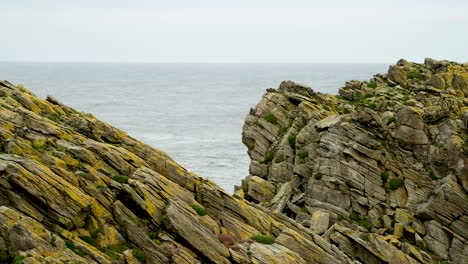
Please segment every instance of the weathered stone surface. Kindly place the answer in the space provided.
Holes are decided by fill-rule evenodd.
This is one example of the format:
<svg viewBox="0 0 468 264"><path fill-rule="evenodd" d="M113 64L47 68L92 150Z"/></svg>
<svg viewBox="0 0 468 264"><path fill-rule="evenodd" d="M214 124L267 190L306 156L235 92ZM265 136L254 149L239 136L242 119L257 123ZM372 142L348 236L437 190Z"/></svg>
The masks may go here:
<svg viewBox="0 0 468 264"><path fill-rule="evenodd" d="M468 170L467 145L468 137L467 64L427 59L423 65L401 60L385 74L377 74L368 81L350 81L338 91L342 97L315 93L311 88L288 81L281 83L279 89L268 89L257 106L249 112L243 128L243 141L251 158L250 175L232 197L213 183L185 170L162 151L143 144L89 114L79 113L51 97L42 101L22 86L15 86L5 81L0 84L0 262L9 262L16 256L24 256L24 263L142 263L249 263L436 263L441 260L464 264L468 258ZM250 238L259 234L267 235L266 241L253 242Z"/></svg>
<svg viewBox="0 0 468 264"><path fill-rule="evenodd" d="M307 229L287 218L256 207L240 197L232 197L210 181L188 172L163 152L140 143L123 132L96 119L92 115L79 113L50 97L45 101L38 98L24 88L1 82L0 93L0 145L2 152L0 158L0 262L9 262L16 256L24 256L23 263L140 263L226 263L273 263L278 262L305 263L304 259L290 249L276 243L272 245L241 243L240 252L236 244L223 244L217 236L224 234L237 242L248 241L251 236L258 234L270 234L276 238L283 230L298 230L300 237L313 243ZM276 193L276 186L261 177L255 177L246 193L269 203ZM281 190L277 206L282 209L296 191L301 179L296 177ZM275 98L283 105L276 110L281 125L289 124L287 115L283 116L280 111L293 109L294 94ZM261 123L267 128L262 131L268 145L278 134L279 128L261 118ZM269 177L268 165L257 161L259 174L265 178ZM284 153L292 160L293 151L285 141ZM302 91L305 96L314 92L284 86L287 91ZM305 201L298 196L295 202Z"/></svg>
<svg viewBox="0 0 468 264"><path fill-rule="evenodd" d="M315 126L320 132L320 130L324 130L337 124L340 122L342 117L339 115L331 115L317 122Z"/></svg>
<svg viewBox="0 0 468 264"><path fill-rule="evenodd" d="M330 218L330 214L321 210L320 210L313 212L311 219L311 225L310 227L313 232L318 233L320 233L319 234L324 232L328 229L329 225Z"/></svg>
<svg viewBox="0 0 468 264"><path fill-rule="evenodd" d="M327 253L325 251L310 240L300 236L299 233L295 232L291 230L286 230L276 239L276 243L288 248L294 252L295 252L305 260L306 260L306 263L338 263L338 260L333 257Z"/></svg>
<svg viewBox="0 0 468 264"><path fill-rule="evenodd" d="M348 81L339 91L340 96L312 94L302 86L288 82L285 87L302 87L287 92L283 89L270 89L246 118L243 132L253 131L248 119L261 117L264 113L273 112L289 119L289 126L281 125L281 129L288 131L267 142L262 148L284 154L283 149L292 131L297 135L293 161L290 152L280 164L280 174L276 162L263 162L269 174L267 179L282 193L274 198L274 203L262 202L269 208L314 228L314 221L304 221L306 213L312 216L322 211L329 213L330 224L344 222L359 230L371 230L374 234L385 235L386 243L396 246L392 254L404 254L425 263L436 261L440 258L455 261L450 255L451 243L455 237L460 244L453 251L453 255L464 256L463 250L468 240L468 217L467 213L468 169L467 147L468 103L465 98L465 93L468 68L464 65L452 62L427 59L424 64L401 61L389 68L388 74L376 74L368 81ZM332 235L329 229L324 235L330 237L332 246L336 246L350 258L372 263L384 261L377 251L368 249L366 244L352 246L341 235ZM424 223L431 219L444 226L451 239L441 242L427 234ZM293 177L300 177L302 181L300 185L285 192L284 182L288 182ZM294 105L282 108L276 106L282 96L294 99ZM263 144L260 135L249 134L250 145ZM292 199L302 193L303 200L297 201ZM420 250L421 246L428 249L432 256ZM252 167L258 159L252 156ZM297 120L306 125L297 126ZM260 140L257 144L255 138Z"/></svg>
<svg viewBox="0 0 468 264"><path fill-rule="evenodd" d="M442 226L436 221L432 220L425 223L424 224L427 234L424 238L424 240L429 249L446 260L448 257L448 249L450 244L450 240L448 234L444 231Z"/></svg>
<svg viewBox="0 0 468 264"><path fill-rule="evenodd" d="M415 259L405 254L396 247L385 241L384 237L374 234L360 234L357 232L347 228L337 226L336 229L341 233L360 245L373 254L373 255L386 263L418 263ZM362 258L362 261L367 262L366 258Z"/></svg>
<svg viewBox="0 0 468 264"><path fill-rule="evenodd" d="M406 84L407 76L405 72L400 67L396 66L390 66L389 70L388 71L388 78L392 81L396 83L401 85L405 85Z"/></svg>
<svg viewBox="0 0 468 264"><path fill-rule="evenodd" d="M444 79L439 76L438 74L434 74L432 78L431 79L431 83L435 88L444 89L446 87Z"/></svg>
<svg viewBox="0 0 468 264"><path fill-rule="evenodd" d="M251 263L255 264L270 263L286 263L303 264L308 263L302 259L297 253L277 244L271 245L265 245L257 243L250 244L250 249L252 253L251 258Z"/></svg>
<svg viewBox="0 0 468 264"><path fill-rule="evenodd" d="M229 253L228 249L218 240L219 230L213 230L209 225L217 227L216 223L210 224L204 222L214 221L209 218L210 217L197 216L196 212L187 205L177 202L173 202L168 205L163 219L164 225L195 247L197 251L203 254L208 258L218 263L229 263L228 259Z"/></svg>
<svg viewBox="0 0 468 264"><path fill-rule="evenodd" d="M258 202L264 202L269 201L274 197L275 191L275 186L269 182L259 177L255 176L250 176L245 179L244 180L242 185L244 190L244 193L248 195L251 199L253 199Z"/></svg>
<svg viewBox="0 0 468 264"><path fill-rule="evenodd" d="M395 136L395 138L399 139L404 145L404 147L412 147L415 145L419 145L428 144L429 140L426 134L423 129L424 127L424 123L420 115L410 107L405 107L400 110L397 114L397 125L398 127Z"/></svg>

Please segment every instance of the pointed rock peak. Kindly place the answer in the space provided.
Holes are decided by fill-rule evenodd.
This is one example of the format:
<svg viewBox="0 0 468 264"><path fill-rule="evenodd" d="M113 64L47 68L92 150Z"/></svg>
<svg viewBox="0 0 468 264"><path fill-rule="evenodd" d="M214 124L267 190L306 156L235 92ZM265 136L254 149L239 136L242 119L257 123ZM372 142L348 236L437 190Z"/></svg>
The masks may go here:
<svg viewBox="0 0 468 264"><path fill-rule="evenodd" d="M289 81L285 81L281 82L280 87L279 85L278 91L281 91L295 93L300 94L306 96L312 96L317 94L311 89L313 88L306 86L305 85L296 83L292 81L288 80Z"/></svg>

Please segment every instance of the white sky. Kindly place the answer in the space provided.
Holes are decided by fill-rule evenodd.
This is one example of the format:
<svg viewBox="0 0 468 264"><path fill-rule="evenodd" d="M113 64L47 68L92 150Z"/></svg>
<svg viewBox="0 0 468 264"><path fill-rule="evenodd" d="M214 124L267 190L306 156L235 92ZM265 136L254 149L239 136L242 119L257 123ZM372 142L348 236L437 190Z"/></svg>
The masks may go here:
<svg viewBox="0 0 468 264"><path fill-rule="evenodd" d="M420 62L426 57L468 62L468 0L448 0L444 1L428 0L366 0L290 1L260 0L212 1L174 0L170 1L146 0L83 0L79 1L65 0L0 0L0 61L82 61L105 62L195 62L278 63L395 63L400 57Z"/></svg>

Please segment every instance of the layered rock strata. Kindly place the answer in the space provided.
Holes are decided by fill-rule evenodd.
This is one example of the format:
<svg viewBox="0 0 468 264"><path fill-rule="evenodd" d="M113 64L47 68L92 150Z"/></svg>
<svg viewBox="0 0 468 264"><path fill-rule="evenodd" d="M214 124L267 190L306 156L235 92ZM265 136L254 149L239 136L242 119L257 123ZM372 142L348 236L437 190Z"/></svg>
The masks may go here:
<svg viewBox="0 0 468 264"><path fill-rule="evenodd" d="M0 83L0 263L15 263L413 263L468 263L468 209L467 135L468 117L467 65L443 61L427 60L423 65L402 61L390 68L389 73L376 75L368 82L350 81L340 91L340 96L319 94L307 87L290 82L283 82L278 90L269 89L260 102L247 117L242 137L251 158L250 174L232 197L210 181L187 171L163 152L144 144L89 114L77 112L52 97L42 100L20 85L16 86L6 81Z"/></svg>
<svg viewBox="0 0 468 264"><path fill-rule="evenodd" d="M350 259L366 263L400 263L407 262L436 263L440 261L468 264L468 65L428 59L422 64L402 60L390 67L387 74L376 74L368 81L349 81L339 91L339 95L327 95L314 92L311 88L288 81L282 82L278 89L269 89L258 104L247 116L243 129L243 141L251 158L250 174L236 190L235 194L294 220L318 235L332 247L340 250Z"/></svg>
<svg viewBox="0 0 468 264"><path fill-rule="evenodd" d="M187 171L163 152L142 143L106 123L96 119L90 114L78 112L64 105L52 97L42 100L23 87L2 81L0 88L0 263L227 263L336 263L351 260L342 252L333 250L331 245L313 232L286 216L273 213L240 197L231 196L210 181Z"/></svg>

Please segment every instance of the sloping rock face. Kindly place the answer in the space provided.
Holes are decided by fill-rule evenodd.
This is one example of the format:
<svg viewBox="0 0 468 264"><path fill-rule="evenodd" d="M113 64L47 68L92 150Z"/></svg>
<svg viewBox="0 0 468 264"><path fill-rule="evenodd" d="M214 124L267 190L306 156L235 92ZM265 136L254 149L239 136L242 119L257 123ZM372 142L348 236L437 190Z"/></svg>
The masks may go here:
<svg viewBox="0 0 468 264"><path fill-rule="evenodd" d="M339 91L339 96L316 93L310 88L288 81L282 82L278 89L268 89L256 107L251 110L246 119L243 130L243 141L251 158L250 174L236 190L236 194L294 220L315 233L317 238L342 257L342 261L357 260L364 263L438 263L443 260L452 263L468 263L468 64L426 59L423 65L402 60L390 68L388 74L376 74L368 81L349 81ZM298 239L287 243L293 245L300 243Z"/></svg>
<svg viewBox="0 0 468 264"><path fill-rule="evenodd" d="M42 100L23 87L2 81L0 88L0 263L226 263L344 263L352 261L346 254L305 227L282 214L275 214L238 196L231 196L210 181L188 172L163 152L143 144L117 129L95 118L90 114L78 112L62 104L52 97ZM254 178L261 187L251 193L260 197L275 193L275 186L261 178Z"/></svg>
<svg viewBox="0 0 468 264"><path fill-rule="evenodd" d="M0 263L331 263L437 263L441 261L468 263L468 208L467 136L468 116L467 65L431 60L419 65L401 60L390 69L389 75L376 75L368 82L350 81L340 91L340 96L317 94L309 88L290 82L283 82L278 90L269 90L248 116L244 127L243 138L252 159L250 174L232 197L213 183L185 170L162 151L148 146L86 113L80 113L64 105L52 97L42 100L23 87L0 81Z"/></svg>

